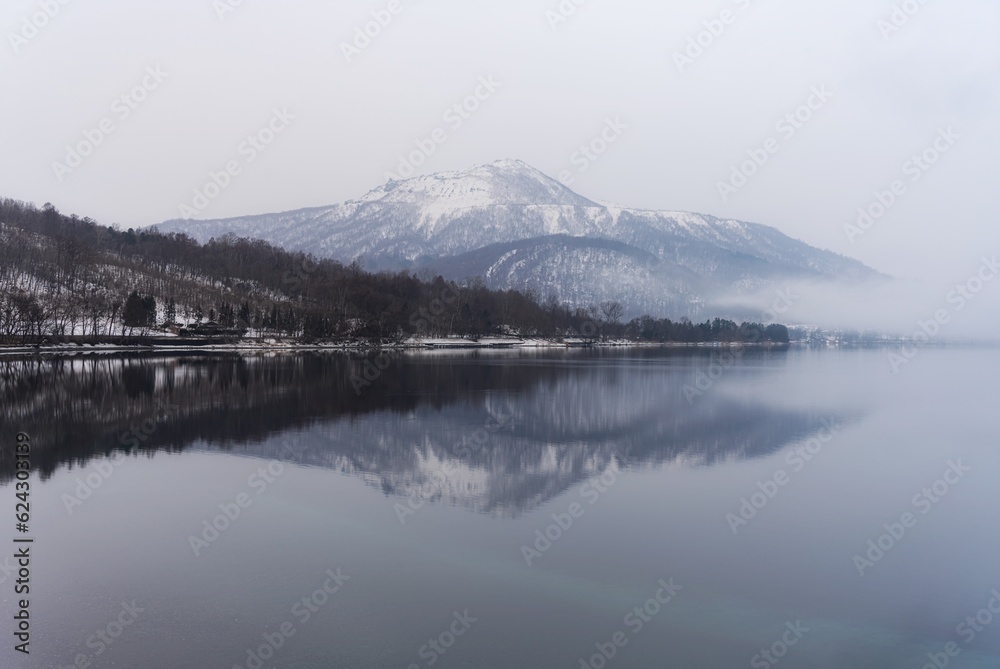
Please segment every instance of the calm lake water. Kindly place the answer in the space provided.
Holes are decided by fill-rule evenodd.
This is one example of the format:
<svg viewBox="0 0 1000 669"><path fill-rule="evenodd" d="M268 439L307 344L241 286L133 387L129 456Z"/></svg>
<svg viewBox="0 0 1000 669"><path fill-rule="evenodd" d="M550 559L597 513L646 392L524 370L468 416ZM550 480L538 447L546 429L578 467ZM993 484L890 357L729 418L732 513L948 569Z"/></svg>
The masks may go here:
<svg viewBox="0 0 1000 669"><path fill-rule="evenodd" d="M32 435L31 659L14 652L12 561L0 568L1 667L284 668L523 668L777 667L873 669L1000 666L1000 460L996 350L926 350L893 374L885 351L753 351L733 359L717 351L613 350L392 355L381 359L337 354L0 358L0 496L7 556L14 533L13 438L19 430Z"/></svg>

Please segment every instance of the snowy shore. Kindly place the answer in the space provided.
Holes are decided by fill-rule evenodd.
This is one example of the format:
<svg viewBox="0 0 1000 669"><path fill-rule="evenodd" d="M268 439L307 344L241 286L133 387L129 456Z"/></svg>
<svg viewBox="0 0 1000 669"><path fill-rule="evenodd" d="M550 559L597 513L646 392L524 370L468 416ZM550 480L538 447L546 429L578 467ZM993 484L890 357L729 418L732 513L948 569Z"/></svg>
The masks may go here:
<svg viewBox="0 0 1000 669"><path fill-rule="evenodd" d="M0 355L32 353L82 353L156 351L177 353L207 351L251 352L270 351L328 351L365 352L381 350L414 351L541 349L580 348L649 347L738 347L737 343L702 342L698 343L678 343L640 342L621 339L597 341L568 338L502 337L477 338L455 337L431 338L411 338L395 342L380 342L363 339L352 339L333 342L303 342L298 340L277 338L245 339L230 342L176 338L176 342L157 337L146 341L136 338L128 343L69 343L0 346Z"/></svg>

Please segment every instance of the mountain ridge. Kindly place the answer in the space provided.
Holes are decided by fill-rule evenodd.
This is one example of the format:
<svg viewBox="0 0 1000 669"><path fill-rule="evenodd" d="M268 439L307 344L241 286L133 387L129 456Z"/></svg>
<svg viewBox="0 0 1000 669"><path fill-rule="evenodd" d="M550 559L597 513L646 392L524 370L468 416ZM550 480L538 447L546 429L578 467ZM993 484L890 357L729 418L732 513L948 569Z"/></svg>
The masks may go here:
<svg viewBox="0 0 1000 669"><path fill-rule="evenodd" d="M611 299L622 302L628 313L647 312L669 317L686 311L695 315L718 299L746 294L787 281L822 281L847 284L884 277L856 260L811 246L767 225L688 212L637 209L590 200L522 161L507 158L461 171L434 173L381 184L358 198L337 204L255 216L208 220L171 219L155 226L163 232L183 232L202 242L227 234L261 239L293 251L302 251L348 263L358 260L371 270L427 269L456 280L481 276L491 288L528 288L580 307ZM659 267L637 267L630 250L582 245L552 244L559 237L618 242L657 258ZM495 250L509 244L515 256L495 257L482 249ZM632 278L627 289L614 286L614 276Z"/></svg>

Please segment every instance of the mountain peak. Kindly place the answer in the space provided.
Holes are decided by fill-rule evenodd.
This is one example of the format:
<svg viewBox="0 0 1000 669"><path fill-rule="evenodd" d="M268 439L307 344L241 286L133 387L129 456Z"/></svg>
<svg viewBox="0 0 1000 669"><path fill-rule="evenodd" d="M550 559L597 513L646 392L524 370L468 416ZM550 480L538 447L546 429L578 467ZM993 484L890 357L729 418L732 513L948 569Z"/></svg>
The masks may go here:
<svg viewBox="0 0 1000 669"><path fill-rule="evenodd" d="M527 171L540 172L520 159L511 159L500 159L479 167L492 167L500 170L517 171Z"/></svg>
<svg viewBox="0 0 1000 669"><path fill-rule="evenodd" d="M407 204L423 206L447 201L450 208L545 205L595 207L599 205L577 194L559 182L519 159L503 159L462 171L439 172L396 181L392 180L368 193L358 201L364 203Z"/></svg>

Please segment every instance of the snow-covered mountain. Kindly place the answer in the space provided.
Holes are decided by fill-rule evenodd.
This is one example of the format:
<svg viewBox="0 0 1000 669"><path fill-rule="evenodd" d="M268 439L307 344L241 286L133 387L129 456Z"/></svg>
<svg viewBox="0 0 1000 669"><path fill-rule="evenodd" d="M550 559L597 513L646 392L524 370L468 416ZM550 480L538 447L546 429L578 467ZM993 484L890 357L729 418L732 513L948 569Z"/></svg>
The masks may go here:
<svg viewBox="0 0 1000 669"><path fill-rule="evenodd" d="M583 197L519 160L503 160L465 171L438 173L384 184L360 198L336 205L275 214L215 220L170 220L157 226L162 232L183 232L202 242L227 234L260 239L291 250L300 250L348 263L358 259L369 269L427 268L456 281L479 275L492 288L531 288L544 298L551 295L574 306L589 306L605 300L619 300L630 314L647 313L663 316L697 315L716 301L791 281L856 282L880 277L879 273L851 259L806 245L769 226L684 212L648 211L600 204Z"/></svg>

